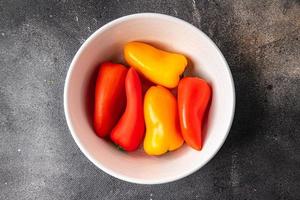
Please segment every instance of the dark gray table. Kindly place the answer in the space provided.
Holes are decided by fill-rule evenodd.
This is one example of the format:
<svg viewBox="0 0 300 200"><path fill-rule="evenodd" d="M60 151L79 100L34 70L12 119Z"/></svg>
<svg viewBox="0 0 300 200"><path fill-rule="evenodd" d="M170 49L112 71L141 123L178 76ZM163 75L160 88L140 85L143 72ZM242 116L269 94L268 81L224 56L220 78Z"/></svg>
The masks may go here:
<svg viewBox="0 0 300 200"><path fill-rule="evenodd" d="M300 199L300 38L300 1L277 0L273 1L239 1L235 0L223 1L170 0L166 1L100 1L74 1L68 0L56 1L0 0L0 199L145 199L210 199ZM199 171L188 177L176 182L160 185L146 186L127 183L116 179L99 170L82 154L70 135L65 121L63 107L63 89L65 77L71 60L80 46L89 35L106 23L118 17L139 12L159 12L182 18L198 27L214 40L225 56L230 66L235 81L237 100L235 119L227 141L215 158Z"/></svg>

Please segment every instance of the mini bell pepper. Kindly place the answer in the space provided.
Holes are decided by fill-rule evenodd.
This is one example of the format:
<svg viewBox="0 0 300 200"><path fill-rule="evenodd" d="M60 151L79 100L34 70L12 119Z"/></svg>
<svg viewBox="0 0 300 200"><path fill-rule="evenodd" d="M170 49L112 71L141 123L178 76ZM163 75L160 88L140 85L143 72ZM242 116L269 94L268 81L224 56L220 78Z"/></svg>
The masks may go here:
<svg viewBox="0 0 300 200"><path fill-rule="evenodd" d="M155 48L147 44L139 42L130 42L125 45L124 50L124 56L126 61L140 73L148 79L153 82L160 85L164 86L168 88L173 88L177 86L181 75L184 71L187 65L187 60L185 56L181 54L172 53Z"/></svg>
<svg viewBox="0 0 300 200"><path fill-rule="evenodd" d="M126 101L125 88L125 79L127 71L126 67L120 64L116 64L109 62L104 62L100 67L97 78L95 91L94 114L94 128L98 136L103 137L107 136L118 121L122 114L125 108Z"/></svg>
<svg viewBox="0 0 300 200"><path fill-rule="evenodd" d="M211 89L207 82L199 78L193 77L187 77L182 79L179 83L178 88L178 106L180 122L181 130L182 135L186 143L193 148L197 150L202 150L202 131L204 115L208 109L208 107L211 97Z"/></svg>
<svg viewBox="0 0 300 200"><path fill-rule="evenodd" d="M144 112L146 127L146 135L144 141L144 149L147 154L152 155L160 155L165 153L168 151L172 151L178 149L184 142L180 132L177 104L176 99L169 90L161 86L153 86L148 89L145 95L144 104Z"/></svg>
<svg viewBox="0 0 300 200"><path fill-rule="evenodd" d="M112 141L123 149L127 151L133 151L137 149L141 143L144 137L145 128L143 110L143 102L142 89L141 82L137 73L134 68L130 68L127 73L125 81L126 94L127 98L127 103L125 111L117 124L112 131L110 136Z"/></svg>

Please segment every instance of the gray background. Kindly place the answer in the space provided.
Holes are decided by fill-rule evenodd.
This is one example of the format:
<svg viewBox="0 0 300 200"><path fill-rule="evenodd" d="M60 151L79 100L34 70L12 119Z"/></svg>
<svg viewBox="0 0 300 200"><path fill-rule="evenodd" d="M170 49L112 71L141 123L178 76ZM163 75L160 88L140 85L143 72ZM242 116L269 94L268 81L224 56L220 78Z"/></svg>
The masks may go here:
<svg viewBox="0 0 300 200"><path fill-rule="evenodd" d="M114 1L110 0L102 1L50 1L0 0L0 199L154 199L296 199L300 199L300 130L300 7L300 2L293 0L216 1L171 0L165 1ZM107 22L125 15L139 12L158 12L175 16L194 24L212 38L224 54L232 71L236 87L237 101L235 119L228 138L216 157L200 170L187 178L169 184L146 186L127 183L116 179L99 170L82 154L70 135L65 121L63 107L63 89L65 77L70 63L75 53L88 36Z"/></svg>

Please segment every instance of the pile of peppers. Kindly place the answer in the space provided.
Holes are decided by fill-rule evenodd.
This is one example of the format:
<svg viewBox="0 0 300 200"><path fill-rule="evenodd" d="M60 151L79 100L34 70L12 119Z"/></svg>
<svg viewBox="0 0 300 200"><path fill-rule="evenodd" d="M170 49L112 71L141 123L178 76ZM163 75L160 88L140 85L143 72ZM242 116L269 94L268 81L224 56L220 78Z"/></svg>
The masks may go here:
<svg viewBox="0 0 300 200"><path fill-rule="evenodd" d="M181 54L164 51L142 42L129 42L124 47L124 57L130 68L123 65L110 62L106 62L102 63L99 69L96 83L95 94L94 121L94 127L95 131L99 137L109 139L119 147L128 152L136 150L142 143L145 152L150 155L161 155L169 151L175 150L181 147L184 142L196 150L201 150L203 142L202 132L204 120L207 113L212 93L211 88L206 81L197 77L188 77L180 78L188 64L187 58ZM173 94L177 87L177 97Z"/></svg>

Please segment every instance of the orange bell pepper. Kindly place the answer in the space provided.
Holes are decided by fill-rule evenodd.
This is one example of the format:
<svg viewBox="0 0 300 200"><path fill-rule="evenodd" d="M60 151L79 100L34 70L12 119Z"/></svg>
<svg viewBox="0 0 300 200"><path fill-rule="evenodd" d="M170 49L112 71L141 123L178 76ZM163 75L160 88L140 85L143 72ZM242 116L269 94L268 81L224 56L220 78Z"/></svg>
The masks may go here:
<svg viewBox="0 0 300 200"><path fill-rule="evenodd" d="M187 65L187 60L185 56L181 54L167 52L156 48L152 46L145 43L139 42L130 42L125 45L124 50L124 56L126 61L140 73L144 75L146 78L155 83L169 88L173 88L177 86L181 75L184 71Z"/></svg>
<svg viewBox="0 0 300 200"><path fill-rule="evenodd" d="M168 151L172 151L178 149L184 142L180 132L177 105L176 99L171 92L167 89L161 86L153 86L149 88L145 95L144 102L144 112L146 127L146 135L144 141L144 149L147 154L152 155L160 155L165 153Z"/></svg>

